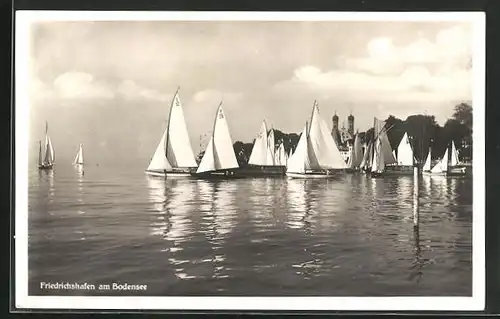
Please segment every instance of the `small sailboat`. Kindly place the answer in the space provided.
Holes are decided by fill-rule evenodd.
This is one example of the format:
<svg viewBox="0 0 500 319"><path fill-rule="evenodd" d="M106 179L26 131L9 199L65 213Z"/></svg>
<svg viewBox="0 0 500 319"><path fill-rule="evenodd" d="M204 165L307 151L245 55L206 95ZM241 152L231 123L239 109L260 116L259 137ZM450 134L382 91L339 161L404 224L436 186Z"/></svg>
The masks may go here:
<svg viewBox="0 0 500 319"><path fill-rule="evenodd" d="M173 177L189 177L195 171L197 166L193 150L192 149L190 140L179 95L179 88L175 94L171 104L167 126L162 136L154 154L146 171L146 174L154 176Z"/></svg>
<svg viewBox="0 0 500 319"><path fill-rule="evenodd" d="M194 176L205 178L215 178L219 177L228 178L242 177L242 175L236 175L235 172L239 167L233 147L233 143L231 138L227 121L222 106L222 101L217 110L212 135L200 163Z"/></svg>
<svg viewBox="0 0 500 319"><path fill-rule="evenodd" d="M83 144L80 144L79 147L78 151L75 158L73 162L74 165L78 165L83 166L84 162L83 153Z"/></svg>
<svg viewBox="0 0 500 319"><path fill-rule="evenodd" d="M373 148L373 142L371 141L369 141L365 148L365 149L362 160L360 164L360 170L365 173L368 173L371 169L371 163Z"/></svg>
<svg viewBox="0 0 500 319"><path fill-rule="evenodd" d="M354 172L359 170L364 156L362 149L361 140L358 133L356 136L354 140L354 144L350 149L350 153L347 165L348 167L348 172Z"/></svg>
<svg viewBox="0 0 500 319"><path fill-rule="evenodd" d="M466 167L462 165L461 165L456 147L454 142L452 139L451 146L451 157L450 164L448 168L448 173L449 175L458 176L466 175Z"/></svg>
<svg viewBox="0 0 500 319"><path fill-rule="evenodd" d="M448 149L446 149L444 154L440 161L429 171L425 171L425 168L423 171L424 174L429 175L437 175L446 176L448 173Z"/></svg>
<svg viewBox="0 0 500 319"><path fill-rule="evenodd" d="M311 125L309 126L307 122L301 134L295 151L289 159L286 172L286 175L293 178L327 178L332 176L333 171L343 171L347 169L347 166L331 135L325 121L321 119L316 101L313 106L313 112L311 118Z"/></svg>
<svg viewBox="0 0 500 319"><path fill-rule="evenodd" d="M429 151L425 162L422 168L422 172L425 173L429 173L431 170L431 146L429 146Z"/></svg>
<svg viewBox="0 0 500 319"><path fill-rule="evenodd" d="M392 151L387 135L385 125L385 121L381 121L374 117L374 137L372 150L371 171L371 176L376 177L380 176L386 172L388 165L393 165L397 163Z"/></svg>
<svg viewBox="0 0 500 319"><path fill-rule="evenodd" d="M262 123L259 133L256 138L254 144L248 163L249 167L245 170L248 176L259 176L280 175L284 175L284 165L281 165L281 159L279 153L275 150L274 131L272 128L268 134L267 124L266 124L265 119Z"/></svg>
<svg viewBox="0 0 500 319"><path fill-rule="evenodd" d="M43 150L42 149L41 141L39 141L39 149L38 168L41 170L49 170L53 169L55 162L55 152L50 138L48 134L48 124L46 121L45 140L45 152L43 156L42 155Z"/></svg>
<svg viewBox="0 0 500 319"><path fill-rule="evenodd" d="M393 155L397 162L393 165L388 165L386 168L386 174L395 175L413 175L413 166L415 162L414 159L414 153L411 145L409 139L408 135L406 131L400 142L397 149L397 158L396 158L393 150Z"/></svg>

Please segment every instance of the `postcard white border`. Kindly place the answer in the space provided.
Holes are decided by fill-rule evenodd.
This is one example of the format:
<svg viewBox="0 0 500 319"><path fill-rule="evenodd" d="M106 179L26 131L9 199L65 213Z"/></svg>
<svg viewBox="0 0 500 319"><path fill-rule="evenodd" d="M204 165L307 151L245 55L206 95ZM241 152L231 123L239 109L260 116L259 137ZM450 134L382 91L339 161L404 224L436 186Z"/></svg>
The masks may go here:
<svg viewBox="0 0 500 319"><path fill-rule="evenodd" d="M15 197L15 263L16 267L15 286L16 308L55 309L115 309L134 310L138 309L167 310L311 310L404 311L419 310L442 311L474 311L484 310L485 304L485 155L484 151L485 89L485 14L481 12L327 12L170 12L83 11L17 11L15 17L15 142L16 148ZM39 21L132 21L136 20L147 21L183 20L210 21L216 20L233 21L373 21L468 21L474 24L473 83L473 140L474 150L473 173L474 177L473 190L473 293L472 297L84 297L28 296L28 173L28 146L29 98L25 88L29 78L29 34L31 22Z"/></svg>

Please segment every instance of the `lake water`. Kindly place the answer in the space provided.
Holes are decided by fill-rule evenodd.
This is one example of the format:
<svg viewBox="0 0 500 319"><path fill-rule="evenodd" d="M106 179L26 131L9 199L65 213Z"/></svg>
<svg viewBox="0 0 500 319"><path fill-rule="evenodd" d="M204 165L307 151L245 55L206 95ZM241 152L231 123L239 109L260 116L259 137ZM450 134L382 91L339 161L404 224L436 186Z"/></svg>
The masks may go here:
<svg viewBox="0 0 500 319"><path fill-rule="evenodd" d="M86 166L84 175L73 167L61 164L52 173L31 171L29 178L29 295L138 295L159 296L182 295L189 296L242 295L320 296L472 296L472 177L423 177L420 186L420 227L418 233L413 230L413 180L411 176L374 179L359 174L347 174L332 180L293 180L285 178L263 178L213 182L193 179L171 180L148 178L140 167L134 170L112 167ZM49 290L40 288L40 282L94 284L96 290ZM148 285L145 291L97 290L99 284L113 284Z"/></svg>

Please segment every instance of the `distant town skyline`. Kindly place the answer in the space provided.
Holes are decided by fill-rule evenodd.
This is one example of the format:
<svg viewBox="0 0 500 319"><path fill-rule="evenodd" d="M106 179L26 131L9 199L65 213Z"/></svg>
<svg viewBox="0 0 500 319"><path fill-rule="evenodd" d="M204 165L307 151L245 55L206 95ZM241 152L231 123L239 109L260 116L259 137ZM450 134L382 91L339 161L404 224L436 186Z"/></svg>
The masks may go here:
<svg viewBox="0 0 500 319"><path fill-rule="evenodd" d="M372 125L374 116L384 120L390 114L403 119L412 114L433 114L441 125L452 115L454 106L460 102L472 100L472 78L471 74L472 42L471 25L464 22L341 22L195 21L77 21L73 22L38 22L31 27L30 80L31 137L39 138L48 119L55 145L78 145L83 138L87 144L118 146L127 143L136 144L139 151L151 156L165 126L171 100L178 86L193 149L199 152L200 136L210 132L218 103L223 100L233 141L251 142L258 132L262 120L286 133L299 133L310 114L314 99L318 101L321 114L332 129L332 115L339 115L339 128L351 113L355 118L355 130L365 131Z"/></svg>

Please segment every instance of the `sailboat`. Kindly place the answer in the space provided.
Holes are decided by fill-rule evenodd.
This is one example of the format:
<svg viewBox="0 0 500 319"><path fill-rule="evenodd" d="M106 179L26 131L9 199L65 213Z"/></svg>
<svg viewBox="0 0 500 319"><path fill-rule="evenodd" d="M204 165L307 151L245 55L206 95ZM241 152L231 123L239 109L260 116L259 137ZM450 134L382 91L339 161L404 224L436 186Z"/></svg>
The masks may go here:
<svg viewBox="0 0 500 319"><path fill-rule="evenodd" d="M371 176L376 177L380 176L386 172L387 165L389 165L397 163L395 158L394 158L385 127L385 121L381 121L374 117L374 137L372 151L373 151L371 165Z"/></svg>
<svg viewBox="0 0 500 319"><path fill-rule="evenodd" d="M386 168L386 174L391 175L409 175L413 174L413 166L415 162L414 159L414 153L407 134L406 131L400 142L397 149L397 160L393 150L393 155L397 162L393 165L388 165Z"/></svg>
<svg viewBox="0 0 500 319"><path fill-rule="evenodd" d="M360 164L360 170L365 173L367 173L370 171L371 167L371 163L373 148L373 142L371 141L369 141L365 148L365 149L362 160Z"/></svg>
<svg viewBox="0 0 500 319"><path fill-rule="evenodd" d="M199 177L214 178L218 177L229 178L241 177L244 175L236 175L235 172L239 167L233 147L233 143L231 138L227 121L222 106L222 101L217 110L214 122L214 126L211 137L197 170L193 175Z"/></svg>
<svg viewBox="0 0 500 319"><path fill-rule="evenodd" d="M249 166L246 171L247 175L253 176L284 175L284 165L281 165L281 160L279 152L275 150L274 129L271 129L268 135L267 125L264 119L262 123L260 130L255 140L252 151L248 162Z"/></svg>
<svg viewBox="0 0 500 319"><path fill-rule="evenodd" d="M79 147L78 151L75 158L73 162L74 165L79 165L83 166L84 162L83 153L83 144L80 144Z"/></svg>
<svg viewBox="0 0 500 319"><path fill-rule="evenodd" d="M331 172L340 170L344 171L347 167L345 162L332 137L324 120L320 118L319 109L315 100L311 118L311 125L309 126L307 122L301 134L295 151L289 159L287 166L286 175L293 178L327 178L332 176Z"/></svg>
<svg viewBox="0 0 500 319"><path fill-rule="evenodd" d="M55 152L50 138L48 134L48 124L46 121L45 140L45 152L43 156L42 155L43 151L42 148L41 141L39 141L39 147L38 168L41 170L52 170L55 163Z"/></svg>
<svg viewBox="0 0 500 319"><path fill-rule="evenodd" d="M429 173L431 170L431 146L429 146L429 151L425 162L422 168L422 172L425 173Z"/></svg>
<svg viewBox="0 0 500 319"><path fill-rule="evenodd" d="M460 164L460 161L458 156L458 152L455 145L454 141L452 139L451 146L451 160L450 162L448 174L450 175L457 176L465 175L466 173L466 167Z"/></svg>
<svg viewBox="0 0 500 319"><path fill-rule="evenodd" d="M424 167L423 171L423 174L428 175L442 175L446 176L448 173L448 149L446 149L444 154L440 161L429 171L427 171ZM429 167L430 165L430 159L426 160L426 164L427 166L427 161L429 161ZM431 158L430 157L430 151L429 154L428 158Z"/></svg>
<svg viewBox="0 0 500 319"><path fill-rule="evenodd" d="M154 176L173 177L189 177L195 170L197 166L194 154L191 145L185 120L182 106L179 95L178 88L172 100L170 108L167 126L162 136L154 154L146 171L146 174Z"/></svg>
<svg viewBox="0 0 500 319"><path fill-rule="evenodd" d="M356 136L354 140L354 144L350 149L350 153L347 165L348 167L347 171L350 172L358 171L360 168L364 155L362 149L361 140L359 134L356 134Z"/></svg>

